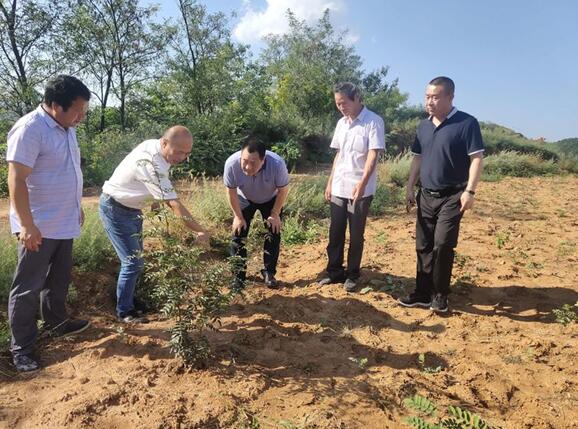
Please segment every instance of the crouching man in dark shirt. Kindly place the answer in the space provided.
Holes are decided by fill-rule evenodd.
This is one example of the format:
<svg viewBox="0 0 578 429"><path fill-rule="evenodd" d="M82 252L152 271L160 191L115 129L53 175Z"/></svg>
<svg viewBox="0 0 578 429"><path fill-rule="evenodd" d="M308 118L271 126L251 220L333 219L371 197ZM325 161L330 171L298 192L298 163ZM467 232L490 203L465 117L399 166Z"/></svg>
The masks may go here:
<svg viewBox="0 0 578 429"><path fill-rule="evenodd" d="M448 311L448 296L454 256L454 249L457 245L460 222L464 212L473 207L476 188L482 172L484 147L478 121L472 116L455 108L452 104L454 96L454 82L446 77L438 77L429 82L426 91L425 106L430 118L422 120L418 126L416 139L410 150L414 153L407 188L406 204L408 210L417 203L416 241L417 263L416 288L409 296L399 299L400 304L407 307L428 307L433 311L442 313ZM413 190L419 175L421 186L416 197Z"/></svg>

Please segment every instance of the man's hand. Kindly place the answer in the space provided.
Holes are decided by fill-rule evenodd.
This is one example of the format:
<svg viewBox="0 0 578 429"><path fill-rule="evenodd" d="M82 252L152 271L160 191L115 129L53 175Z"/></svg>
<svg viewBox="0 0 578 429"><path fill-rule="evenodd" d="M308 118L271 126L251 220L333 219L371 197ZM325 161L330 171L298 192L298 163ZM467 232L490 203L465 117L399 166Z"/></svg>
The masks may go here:
<svg viewBox="0 0 578 429"><path fill-rule="evenodd" d="M26 249L30 251L37 252L39 249L39 247L42 243L42 236L40 230L33 224L27 227L25 226L21 226L21 230L19 234L19 239Z"/></svg>
<svg viewBox="0 0 578 429"><path fill-rule="evenodd" d="M326 201L329 202L331 201L332 187L331 183L332 179L330 178L328 181L325 191L324 196Z"/></svg>
<svg viewBox="0 0 578 429"><path fill-rule="evenodd" d="M409 213L412 208L416 205L416 199L415 194L413 188L409 188L407 189L406 190L406 211Z"/></svg>
<svg viewBox="0 0 578 429"><path fill-rule="evenodd" d="M277 214L271 213L271 215L267 218L267 222L271 229L274 234L280 233L282 225L282 223L279 215Z"/></svg>
<svg viewBox="0 0 578 429"><path fill-rule="evenodd" d="M197 234L196 241L194 241L202 247L207 248L211 247L210 246L210 237L209 233L204 232L200 232L198 233Z"/></svg>
<svg viewBox="0 0 578 429"><path fill-rule="evenodd" d="M85 214L83 209L81 206L80 211L80 226L82 227L84 223L85 219Z"/></svg>
<svg viewBox="0 0 578 429"><path fill-rule="evenodd" d="M364 197L365 189L366 185L361 182L358 182L354 187L352 195L353 202L355 203L359 200Z"/></svg>
<svg viewBox="0 0 578 429"><path fill-rule="evenodd" d="M461 203L461 207L460 212L463 213L467 210L472 209L472 208L474 204L474 196L468 192L464 191L461 196L460 199Z"/></svg>
<svg viewBox="0 0 578 429"><path fill-rule="evenodd" d="M238 218L240 217L235 216L233 220L232 229L233 233L237 235L241 234L242 230L248 227L247 226L245 219L242 217Z"/></svg>

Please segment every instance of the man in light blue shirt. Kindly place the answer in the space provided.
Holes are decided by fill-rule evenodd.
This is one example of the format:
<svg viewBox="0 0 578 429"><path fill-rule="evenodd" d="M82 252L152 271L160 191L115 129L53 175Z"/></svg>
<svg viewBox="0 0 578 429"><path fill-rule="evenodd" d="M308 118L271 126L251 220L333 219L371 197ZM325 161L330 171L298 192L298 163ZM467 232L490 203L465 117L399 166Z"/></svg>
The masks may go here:
<svg viewBox="0 0 578 429"><path fill-rule="evenodd" d="M9 297L8 313L11 331L11 350L16 368L19 372L35 371L40 367L34 352L37 335L36 314L41 300L41 314L46 326L53 335L68 335L80 332L89 326L89 321L69 319L65 304L71 277L73 239L79 236L84 216L81 207L83 180L80 164L80 155L74 127L85 118L91 91L79 80L71 76L60 75L47 82L42 105L18 120L9 133L6 158L9 165L8 180L11 207L10 220L12 232L18 236L18 262Z"/></svg>
<svg viewBox="0 0 578 429"><path fill-rule="evenodd" d="M288 192L289 176L285 162L280 156L267 150L263 142L253 137L249 137L243 143L241 151L236 152L227 159L224 170L224 183L227 188L228 200L234 215L232 230L233 234L231 248L231 255L242 257L243 264L234 281L231 289L238 290L244 288L246 277L246 269L245 262L247 255L245 243L251 221L257 210L260 212L268 230L264 243L264 252L263 256L264 268L261 272L268 287L275 289L279 286L275 277L281 238L280 234L282 225L281 221L282 211Z"/></svg>

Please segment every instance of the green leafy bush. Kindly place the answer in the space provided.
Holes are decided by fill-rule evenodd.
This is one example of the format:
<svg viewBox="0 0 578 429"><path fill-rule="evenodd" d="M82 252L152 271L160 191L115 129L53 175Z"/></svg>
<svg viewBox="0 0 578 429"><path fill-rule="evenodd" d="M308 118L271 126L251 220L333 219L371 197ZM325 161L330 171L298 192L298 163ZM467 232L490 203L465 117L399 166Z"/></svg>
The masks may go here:
<svg viewBox="0 0 578 429"><path fill-rule="evenodd" d="M289 216L298 213L304 218L323 218L329 216L329 205L325 200L324 194L328 178L327 176L315 176L306 178L299 178L293 181L290 185L290 189L284 212Z"/></svg>
<svg viewBox="0 0 578 429"><path fill-rule="evenodd" d="M405 187L408 181L411 164L414 156L409 152L405 152L395 156L386 158L385 162L380 163L378 167L378 175L380 183L392 183L400 187Z"/></svg>
<svg viewBox="0 0 578 429"><path fill-rule="evenodd" d="M2 159L1 161L0 159L0 197L4 198L8 196L8 167L6 162Z"/></svg>
<svg viewBox="0 0 578 429"><path fill-rule="evenodd" d="M312 220L308 221L305 220L297 213L287 217L283 221L283 228L281 236L282 243L286 245L293 245L311 243L318 241L320 238L321 228L319 224Z"/></svg>
<svg viewBox="0 0 578 429"><path fill-rule="evenodd" d="M73 260L75 267L82 271L92 271L97 270L102 266L103 262L112 257L115 253L113 248L100 220L97 208L85 208L85 219L81 230L81 234L78 238L74 240L73 255Z"/></svg>
<svg viewBox="0 0 578 429"><path fill-rule="evenodd" d="M169 226L179 221L165 209L156 214L152 213L148 218L150 225L145 234L154 244L144 252L145 263L144 280L141 286L140 295L148 306L159 309L167 317L175 321L170 330L171 337L170 341L171 349L187 366L202 367L208 365L211 355L210 347L205 334L205 329L216 329L220 315L227 306L231 295L220 291L231 282L233 272L229 264L200 258L203 251L192 244L191 240L183 239L181 234L170 230Z"/></svg>
<svg viewBox="0 0 578 429"><path fill-rule="evenodd" d="M0 303L6 303L10 289L17 261L17 241L14 236L6 232L0 232Z"/></svg>
<svg viewBox="0 0 578 429"><path fill-rule="evenodd" d="M559 166L551 160L544 160L536 155L519 153L510 151L504 151L484 158L484 177L499 177L503 176L520 177L525 177L554 175L560 172Z"/></svg>
<svg viewBox="0 0 578 429"><path fill-rule="evenodd" d="M296 167L297 163L301 157L302 153L302 149L301 145L297 140L293 138L289 138L288 140L274 144L271 149L274 152L283 158L285 161L289 170L290 171L294 171Z"/></svg>

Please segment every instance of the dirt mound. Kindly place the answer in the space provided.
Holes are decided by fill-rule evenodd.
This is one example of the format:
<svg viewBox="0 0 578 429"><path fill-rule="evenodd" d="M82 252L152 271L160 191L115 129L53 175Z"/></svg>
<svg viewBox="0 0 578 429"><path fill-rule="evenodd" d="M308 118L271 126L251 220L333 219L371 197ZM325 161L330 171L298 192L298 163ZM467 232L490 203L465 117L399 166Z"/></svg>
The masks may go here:
<svg viewBox="0 0 578 429"><path fill-rule="evenodd" d="M285 287L273 292L256 283L228 309L219 332L209 334L215 355L214 366L202 371L188 371L170 355L166 322L158 317L148 325L123 329L114 321L109 289L114 283L113 269L76 278L80 302L75 311L93 320L93 327L74 339L44 340L42 362L46 368L33 376L14 375L4 356L0 372L0 427L13 428L349 428L400 428L407 413L401 402L414 392L428 396L440 407L457 404L504 428L578 428L578 368L575 363L578 340L578 324L562 327L552 315L552 309L578 301L578 235L577 204L578 178L511 179L498 183L482 183L475 211L464 218L454 275L454 293L450 301L452 312L447 316L436 316L429 311L397 307L394 299L412 286L415 267L413 216L401 212L369 220L361 292L350 294L337 285L319 287L314 283L325 264L325 237L316 244L283 249L278 277ZM253 255L252 273L258 273L260 255Z"/></svg>

